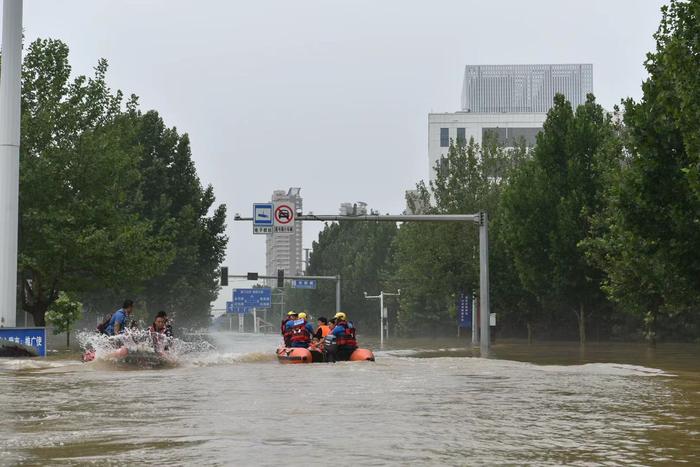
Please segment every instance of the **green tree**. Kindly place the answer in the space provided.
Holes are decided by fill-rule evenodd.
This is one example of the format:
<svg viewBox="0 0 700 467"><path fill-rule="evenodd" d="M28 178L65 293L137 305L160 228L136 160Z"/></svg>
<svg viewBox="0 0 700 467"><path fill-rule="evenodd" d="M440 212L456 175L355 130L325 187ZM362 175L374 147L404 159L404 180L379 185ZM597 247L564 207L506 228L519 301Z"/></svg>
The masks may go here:
<svg viewBox="0 0 700 467"><path fill-rule="evenodd" d="M379 314L364 298L364 291L373 294L381 290L391 244L396 233L395 223L379 222L375 223L352 221L342 222L327 224L319 236L319 240L313 243L313 250L310 256L309 275L341 275L341 286L342 308L363 332L379 329ZM328 281L319 281L318 288L310 294L311 311L316 315L333 315L335 308L335 283Z"/></svg>
<svg viewBox="0 0 700 467"><path fill-rule="evenodd" d="M479 291L479 277L478 229L465 223L443 224L405 223L400 229L394 244L392 283L402 288L401 305L399 320L403 331L407 334L452 332L457 298L461 292ZM499 146L493 137L486 137L482 148L473 142L451 142L447 156L437 164L435 180L431 183L430 192L423 182L418 184L419 204L427 213L442 214L461 214L487 211L493 219L497 218L500 194L510 174L526 157L525 147L521 146L507 150ZM491 264L496 261L503 264L510 263L507 250L491 248ZM508 300L494 300L494 309L504 311L511 305ZM505 283L503 274L499 274L492 287L492 296L497 297L496 288ZM497 238L497 232L491 228L491 238ZM431 207L431 193L434 203Z"/></svg>
<svg viewBox="0 0 700 467"><path fill-rule="evenodd" d="M144 300L151 310L165 310L182 324L204 325L208 323L211 302L215 299L218 292L218 268L223 260L227 243L225 232L226 209L225 205L214 206L215 197L212 186L202 187L192 160L189 138L187 134L180 135L175 128L167 128L157 112L152 111L136 116L134 125L137 129L135 143L142 151L140 165L141 181L139 189L144 194L140 212L143 217L152 220L156 228L170 233L175 250L173 260L163 272L145 282Z"/></svg>
<svg viewBox="0 0 700 467"><path fill-rule="evenodd" d="M159 231L138 213L143 201L140 190L139 151L131 142L134 136L130 115L136 107L135 97L126 103L126 114L122 108L122 92L112 93L105 81L107 62L100 60L91 79L81 75L71 81L67 46L60 41L40 39L29 45L24 61L22 99L22 137L20 149L20 190L19 275L21 282L21 299L24 310L32 314L36 325L43 326L45 312L63 291L81 294L97 289L130 287L163 270L172 261L173 253L168 232Z"/></svg>
<svg viewBox="0 0 700 467"><path fill-rule="evenodd" d="M53 333L55 334L66 333L66 347L70 349L70 333L74 324L82 318L82 303L73 300L67 293L60 292L58 297L50 306L45 316L47 321L54 326Z"/></svg>
<svg viewBox="0 0 700 467"><path fill-rule="evenodd" d="M620 308L642 318L645 324L645 335L653 343L661 333L690 338L700 336L700 316L698 312L700 265L700 182L700 82L697 78L700 74L700 1L673 1L662 9L662 20L655 37L656 51L648 55L645 65L650 77L642 85L643 97L639 102L629 99L624 102L624 149L618 152L618 164L611 166L605 209L596 215L591 238L586 245L592 262L605 270L607 277L603 287Z"/></svg>
<svg viewBox="0 0 700 467"><path fill-rule="evenodd" d="M598 169L598 158L602 148L614 141L615 135L610 116L596 103L592 95L588 96L586 103L574 111L562 95L557 95L532 154L532 158L517 171L503 196L503 232L505 241L513 254L519 277L526 290L536 297L543 308L550 311L553 322L568 321L566 310L570 310L577 318L580 343L586 341L586 317L595 310L605 309L606 302L600 290L603 275L600 270L590 265L580 244L589 234L591 213L601 210L604 175Z"/></svg>

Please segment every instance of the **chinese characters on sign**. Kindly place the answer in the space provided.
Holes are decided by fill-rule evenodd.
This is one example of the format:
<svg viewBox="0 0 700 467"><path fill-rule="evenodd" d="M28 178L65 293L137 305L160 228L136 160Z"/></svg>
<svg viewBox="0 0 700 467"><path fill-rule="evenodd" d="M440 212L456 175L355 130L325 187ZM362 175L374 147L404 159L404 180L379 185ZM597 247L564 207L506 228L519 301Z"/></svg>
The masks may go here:
<svg viewBox="0 0 700 467"><path fill-rule="evenodd" d="M18 344L34 348L39 356L46 356L46 333L45 328L0 328L0 340L4 340Z"/></svg>

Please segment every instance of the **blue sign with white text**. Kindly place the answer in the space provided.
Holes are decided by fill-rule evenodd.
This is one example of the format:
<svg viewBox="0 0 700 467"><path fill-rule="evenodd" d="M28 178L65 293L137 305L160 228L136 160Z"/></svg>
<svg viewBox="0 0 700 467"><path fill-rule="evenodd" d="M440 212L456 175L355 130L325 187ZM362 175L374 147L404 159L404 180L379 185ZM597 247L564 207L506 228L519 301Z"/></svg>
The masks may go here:
<svg viewBox="0 0 700 467"><path fill-rule="evenodd" d="M459 299L457 304L457 308L458 322L460 327L465 328L472 328L472 311L473 305L472 298L470 294L469 295L462 293Z"/></svg>
<svg viewBox="0 0 700 467"><path fill-rule="evenodd" d="M252 288L250 289L234 289L233 292L232 308L234 313L246 313L250 311L254 308L271 308L272 304L271 288Z"/></svg>
<svg viewBox="0 0 700 467"><path fill-rule="evenodd" d="M292 280L292 288L305 289L316 289L317 285L317 281L313 279L296 279Z"/></svg>
<svg viewBox="0 0 700 467"><path fill-rule="evenodd" d="M0 330L0 340L5 340L26 346L34 348L39 356L46 356L46 329L42 327L22 328L16 328L2 327Z"/></svg>

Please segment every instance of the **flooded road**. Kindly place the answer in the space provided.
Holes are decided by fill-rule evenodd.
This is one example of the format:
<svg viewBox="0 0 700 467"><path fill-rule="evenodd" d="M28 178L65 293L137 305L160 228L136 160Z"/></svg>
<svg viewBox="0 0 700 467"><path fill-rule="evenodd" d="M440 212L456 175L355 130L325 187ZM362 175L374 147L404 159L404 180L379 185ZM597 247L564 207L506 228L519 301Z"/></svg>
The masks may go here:
<svg viewBox="0 0 700 467"><path fill-rule="evenodd" d="M572 344L497 343L489 358L474 358L455 341L392 341L393 348L377 353L377 362L300 365L279 365L272 355L278 337L221 333L213 336L217 350L188 356L175 368L148 370L119 369L106 362L81 363L61 357L42 360L0 360L0 465L148 464L161 465L494 465L580 465L607 464L662 465L681 462L700 464L700 345L670 345L651 350L642 345L590 345L584 353Z"/></svg>

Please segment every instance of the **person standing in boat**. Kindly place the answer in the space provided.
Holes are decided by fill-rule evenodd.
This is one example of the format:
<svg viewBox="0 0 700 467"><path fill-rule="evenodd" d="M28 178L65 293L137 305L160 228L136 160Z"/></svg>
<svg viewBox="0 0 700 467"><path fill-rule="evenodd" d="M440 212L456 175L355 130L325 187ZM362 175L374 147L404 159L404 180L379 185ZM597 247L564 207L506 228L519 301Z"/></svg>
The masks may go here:
<svg viewBox="0 0 700 467"><path fill-rule="evenodd" d="M133 300L125 300L122 307L113 313L105 329L105 334L112 336L120 334L123 334L127 326L127 322L131 315L133 310Z"/></svg>
<svg viewBox="0 0 700 467"><path fill-rule="evenodd" d="M281 327L281 333L283 337L284 341L285 347L291 347L290 337L291 339L291 330L287 326L288 323L297 319L297 313L294 311L289 311L286 318L282 320Z"/></svg>
<svg viewBox="0 0 700 467"><path fill-rule="evenodd" d="M297 347L308 348L311 341L311 338L314 333L313 325L312 325L306 321L306 313L298 313L298 319L288 321L286 324L286 328L289 333L289 342L291 347Z"/></svg>
<svg viewBox="0 0 700 467"><path fill-rule="evenodd" d="M333 360L349 360L351 354L357 349L356 330L354 326L348 321L344 312L338 312L334 317L336 321L331 333L336 337L336 343L335 355L333 355Z"/></svg>

